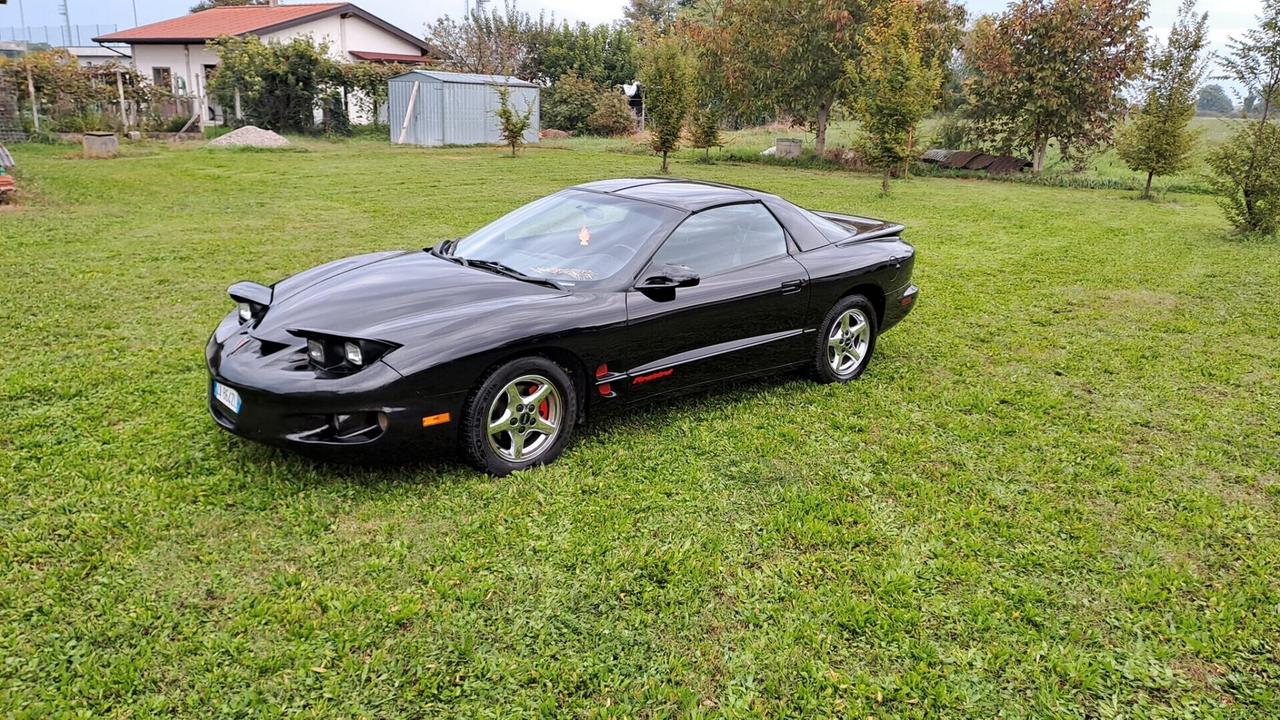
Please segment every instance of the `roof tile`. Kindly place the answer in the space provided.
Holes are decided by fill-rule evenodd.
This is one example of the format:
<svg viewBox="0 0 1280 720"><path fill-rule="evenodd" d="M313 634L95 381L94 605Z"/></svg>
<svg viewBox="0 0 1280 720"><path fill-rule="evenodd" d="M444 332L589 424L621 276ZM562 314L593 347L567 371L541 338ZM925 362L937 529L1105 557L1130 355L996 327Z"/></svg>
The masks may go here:
<svg viewBox="0 0 1280 720"><path fill-rule="evenodd" d="M94 38L94 42L108 42L205 41L225 35L239 35L298 21L314 15L325 14L350 3L316 3L268 6L219 7Z"/></svg>

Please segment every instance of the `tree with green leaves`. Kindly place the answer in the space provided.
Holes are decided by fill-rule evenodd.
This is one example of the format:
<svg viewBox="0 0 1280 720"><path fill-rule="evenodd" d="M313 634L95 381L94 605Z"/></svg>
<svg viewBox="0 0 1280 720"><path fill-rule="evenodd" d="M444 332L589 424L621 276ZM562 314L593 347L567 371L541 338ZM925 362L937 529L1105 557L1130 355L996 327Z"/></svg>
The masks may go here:
<svg viewBox="0 0 1280 720"><path fill-rule="evenodd" d="M1263 0L1263 8L1254 27L1228 43L1229 53L1220 59L1225 77L1257 98L1253 109L1258 115L1233 122L1236 126L1230 139L1210 153L1211 182L1228 217L1240 233L1251 235L1275 235L1280 229L1280 128L1271 118L1280 99L1280 0Z"/></svg>
<svg viewBox="0 0 1280 720"><path fill-rule="evenodd" d="M520 11L513 0L506 0L502 8L494 8L487 12L477 9L471 10L459 21L445 14L427 29L427 41L444 56L444 64L447 69L460 72L514 76L530 80L535 79L530 38L543 30L544 19L535 20L527 13Z"/></svg>
<svg viewBox="0 0 1280 720"><path fill-rule="evenodd" d="M680 22L679 27L691 50L692 78L691 96L690 139L692 147L704 150L703 162L710 163L710 148L722 146L721 125L729 103L726 61L727 35L722 29L721 16L722 8L718 5L704 4L699 6L700 13L692 14Z"/></svg>
<svg viewBox="0 0 1280 720"><path fill-rule="evenodd" d="M971 33L965 61L972 73L965 83L972 122L993 147L1006 152L1030 150L1035 173L1043 170L1050 142L1056 142L1064 158L1077 161L1110 142L1116 125L1129 109L1123 91L1142 71L1146 40L1141 26L1147 16L1147 0L1016 0L1002 15L981 17Z"/></svg>
<svg viewBox="0 0 1280 720"><path fill-rule="evenodd" d="M690 119L690 143L693 148L705 150L701 162L710 164L711 160L709 152L710 148L723 146L723 142L720 130L720 116L713 107L700 105L694 107Z"/></svg>
<svg viewBox="0 0 1280 720"><path fill-rule="evenodd" d="M1198 91L1196 108L1199 112L1212 113L1220 115L1231 115L1234 111L1234 105L1227 93L1221 85L1215 83L1206 85Z"/></svg>
<svg viewBox="0 0 1280 720"><path fill-rule="evenodd" d="M871 25L860 39L862 46L861 63L849 65L847 69L856 93L851 104L868 137L870 150L868 160L882 171L882 194L887 195L890 190L890 178L910 161L915 130L920 121L937 105L943 74L941 59L929 60L922 55L918 6L915 0L893 0L879 10Z"/></svg>
<svg viewBox="0 0 1280 720"><path fill-rule="evenodd" d="M497 85L492 87L498 95L499 107L494 112L499 122L499 129L504 142L511 148L511 157L516 157L518 149L525 144L524 136L532 124L533 107L531 103L523 112L516 109L511 102L510 91L506 85Z"/></svg>
<svg viewBox="0 0 1280 720"><path fill-rule="evenodd" d="M815 151L824 154L832 110L852 96L845 68L860 63L864 47L859 39L874 11L890 0L724 0L719 19L727 38L724 59L731 97L740 105L739 112L749 112L752 105L768 104L801 121L815 133ZM918 20L928 26L920 35L921 53L926 57L951 57L964 17L964 9L948 0L919 0Z"/></svg>
<svg viewBox="0 0 1280 720"><path fill-rule="evenodd" d="M371 119L372 124L377 124L380 110L387 102L390 79L408 71L413 66L393 63L335 63L335 83L341 86L344 96L353 100L358 108Z"/></svg>
<svg viewBox="0 0 1280 720"><path fill-rule="evenodd" d="M543 128L552 128L572 133L583 132L587 127L587 121L597 108L597 99L603 90L599 85L571 71L559 79L542 93L541 119Z"/></svg>
<svg viewBox="0 0 1280 720"><path fill-rule="evenodd" d="M1207 13L1197 13L1195 0L1183 0L1167 42L1154 44L1143 80L1143 99L1141 108L1118 134L1116 147L1119 156L1130 169L1148 174L1142 198L1150 198L1153 177L1177 173L1189 166L1197 134L1188 126L1196 113L1197 89L1207 69Z"/></svg>
<svg viewBox="0 0 1280 720"><path fill-rule="evenodd" d="M641 82L644 92L652 149L662 156L661 173L669 173L668 154L678 149L684 124L688 111L688 79L686 61L683 50L675 38L659 38L652 41L644 50L644 59L641 71Z"/></svg>
<svg viewBox="0 0 1280 720"><path fill-rule="evenodd" d="M190 12L194 13L218 7L231 7L252 6L267 5L270 0L201 0L190 8Z"/></svg>
<svg viewBox="0 0 1280 720"><path fill-rule="evenodd" d="M670 28L680 10L694 5L694 0L630 0L624 11L624 18L630 24L644 27L648 29L663 32Z"/></svg>
<svg viewBox="0 0 1280 720"><path fill-rule="evenodd" d="M736 99L739 111L749 112L752 104L768 104L801 121L815 134L815 148L819 155L824 154L832 109L848 96L845 80L845 65L858 59L857 33L865 21L865 3L846 0L725 0L722 13L723 27L727 37L725 62L730 83L730 96Z"/></svg>
<svg viewBox="0 0 1280 720"><path fill-rule="evenodd" d="M627 24L601 25L592 26L582 22L572 25L566 22L531 31L527 36L531 66L535 80L555 80L571 72L597 85L609 88L634 81L638 75L636 37Z"/></svg>
<svg viewBox="0 0 1280 720"><path fill-rule="evenodd" d="M219 65L208 82L208 89L214 100L224 107L234 107L238 94L243 114L248 123L279 132L306 132L314 129L314 113L330 90L340 84L341 71L329 57L327 44L315 45L309 37L296 38L287 43L265 42L254 36L240 38L224 36L209 43L219 56Z"/></svg>

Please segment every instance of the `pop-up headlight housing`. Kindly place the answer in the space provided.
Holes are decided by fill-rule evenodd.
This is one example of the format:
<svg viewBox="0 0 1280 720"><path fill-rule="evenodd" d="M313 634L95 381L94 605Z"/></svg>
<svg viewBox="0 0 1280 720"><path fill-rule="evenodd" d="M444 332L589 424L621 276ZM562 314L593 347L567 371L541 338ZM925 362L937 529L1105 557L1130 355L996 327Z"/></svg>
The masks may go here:
<svg viewBox="0 0 1280 720"><path fill-rule="evenodd" d="M354 373L375 362L389 352L400 346L396 344L378 340L344 337L324 332L301 329L290 329L289 333L306 340L306 352L309 365L318 372L334 375L342 375Z"/></svg>
<svg viewBox="0 0 1280 720"><path fill-rule="evenodd" d="M260 321L270 305L273 292L271 288L260 284L247 281L243 281L232 285L228 289L228 293L232 300L237 303L237 312L241 324Z"/></svg>

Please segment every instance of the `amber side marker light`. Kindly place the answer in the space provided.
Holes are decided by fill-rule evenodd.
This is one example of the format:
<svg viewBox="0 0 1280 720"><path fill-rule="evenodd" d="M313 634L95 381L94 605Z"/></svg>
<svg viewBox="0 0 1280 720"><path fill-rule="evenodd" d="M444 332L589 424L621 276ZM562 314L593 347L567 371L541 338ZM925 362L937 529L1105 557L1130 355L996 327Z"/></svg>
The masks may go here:
<svg viewBox="0 0 1280 720"><path fill-rule="evenodd" d="M429 427L448 423L452 420L449 412L435 415L422 417L422 427Z"/></svg>

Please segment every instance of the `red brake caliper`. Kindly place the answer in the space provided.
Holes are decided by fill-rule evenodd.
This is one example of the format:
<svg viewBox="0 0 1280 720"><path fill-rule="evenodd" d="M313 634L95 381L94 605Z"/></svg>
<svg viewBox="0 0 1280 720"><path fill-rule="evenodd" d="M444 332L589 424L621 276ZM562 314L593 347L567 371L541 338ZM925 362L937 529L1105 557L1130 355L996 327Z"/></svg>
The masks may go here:
<svg viewBox="0 0 1280 720"><path fill-rule="evenodd" d="M548 402L545 398L539 405L539 414L543 419L547 419L549 411L548 408ZM531 394L537 391L541 387L533 383L528 390Z"/></svg>

